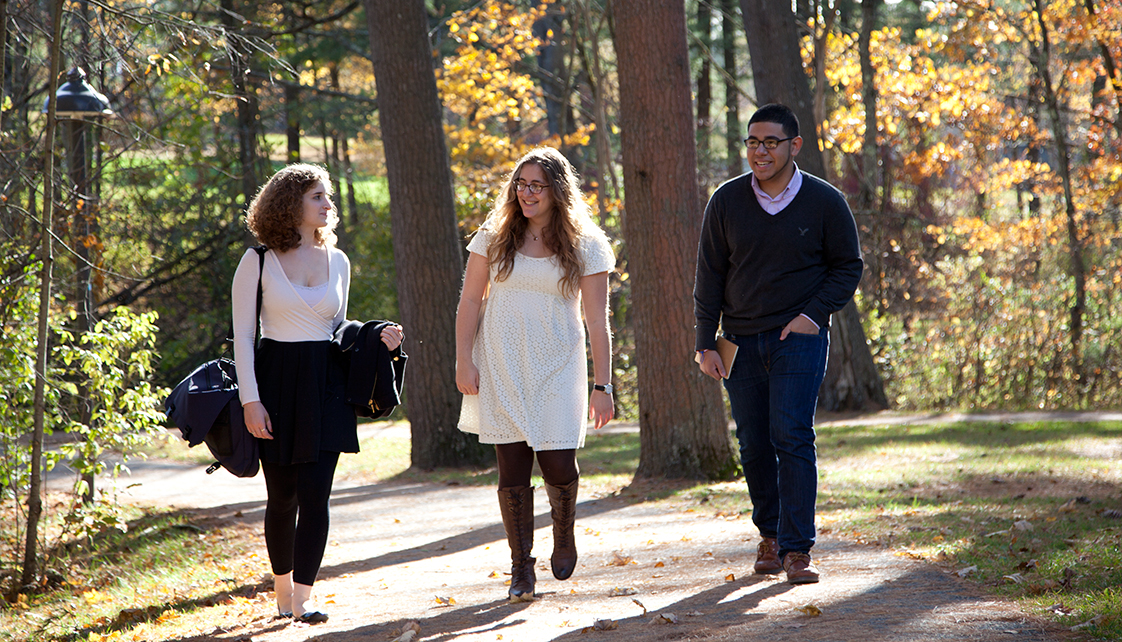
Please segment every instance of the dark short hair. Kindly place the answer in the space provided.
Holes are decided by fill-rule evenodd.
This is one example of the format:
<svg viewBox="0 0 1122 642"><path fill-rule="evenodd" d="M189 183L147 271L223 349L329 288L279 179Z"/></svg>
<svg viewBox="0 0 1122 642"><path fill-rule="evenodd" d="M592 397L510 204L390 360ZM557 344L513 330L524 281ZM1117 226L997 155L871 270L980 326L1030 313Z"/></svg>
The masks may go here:
<svg viewBox="0 0 1122 642"><path fill-rule="evenodd" d="M769 103L758 108L749 120L748 127L757 122L772 123L776 123L781 125L786 136L795 137L800 135L799 121L794 112L788 106L778 103Z"/></svg>

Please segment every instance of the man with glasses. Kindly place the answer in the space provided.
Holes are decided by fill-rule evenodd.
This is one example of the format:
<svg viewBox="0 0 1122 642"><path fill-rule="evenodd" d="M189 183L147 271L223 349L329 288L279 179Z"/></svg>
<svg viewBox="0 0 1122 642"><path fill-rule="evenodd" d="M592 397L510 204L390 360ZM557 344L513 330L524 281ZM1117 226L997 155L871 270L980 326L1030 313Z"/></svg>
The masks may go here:
<svg viewBox="0 0 1122 642"><path fill-rule="evenodd" d="M855 293L863 268L855 221L842 193L823 180L799 170L794 161L802 146L797 116L785 105L769 104L758 108L749 122L746 143L751 172L723 183L711 197L705 212L698 253L694 294L695 302L697 359L702 373L724 381L736 425L742 463L753 507L753 521L762 536L753 570L761 574L784 573L791 584L816 583L820 575L809 554L815 542L814 522L817 479L814 420L818 391L826 369L830 315L843 307ZM718 327L738 348L730 373L715 348Z"/></svg>

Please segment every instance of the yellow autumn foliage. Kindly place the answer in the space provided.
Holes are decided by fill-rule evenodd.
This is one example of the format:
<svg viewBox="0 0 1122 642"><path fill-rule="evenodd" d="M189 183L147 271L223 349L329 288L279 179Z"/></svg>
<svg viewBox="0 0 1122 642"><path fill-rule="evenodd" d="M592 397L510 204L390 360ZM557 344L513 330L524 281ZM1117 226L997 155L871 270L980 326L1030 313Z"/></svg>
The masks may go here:
<svg viewBox="0 0 1122 642"><path fill-rule="evenodd" d="M957 0L930 4L926 25L910 34L891 26L871 33L870 55L876 82L876 153L885 173L880 211L867 212L863 233L871 275L861 286L874 319L871 331L899 404L925 406L941 404L1063 406L1092 391L1103 399L1118 399L1119 389L1109 360L1122 328L1111 313L1122 295L1122 235L1118 212L1122 210L1122 77L1112 84L1103 60L1122 61L1122 3L1111 1L1088 4L1078 0L1046 2L1043 15L1033 14L1031 4ZM828 34L825 72L831 91L822 135L834 170L855 194L866 135L864 88L856 33ZM1063 119L1066 155L1070 158L1070 193L1064 189L1055 127L1037 77L1045 29L1049 38L1047 69ZM1082 373L1070 357L1076 280L1072 264L1080 256L1086 298ZM911 342L922 342L923 350L914 353Z"/></svg>
<svg viewBox="0 0 1122 642"><path fill-rule="evenodd" d="M445 58L436 78L446 112L445 129L461 212L469 227L481 221L518 158L534 147L545 144L561 147L583 146L589 143L591 127L583 127L562 139L550 137L545 125L544 96L531 74L538 48L544 44L532 31L533 24L551 7L552 2L543 2L528 10L501 0L486 1L452 15L448 22L448 34L458 43L455 52Z"/></svg>

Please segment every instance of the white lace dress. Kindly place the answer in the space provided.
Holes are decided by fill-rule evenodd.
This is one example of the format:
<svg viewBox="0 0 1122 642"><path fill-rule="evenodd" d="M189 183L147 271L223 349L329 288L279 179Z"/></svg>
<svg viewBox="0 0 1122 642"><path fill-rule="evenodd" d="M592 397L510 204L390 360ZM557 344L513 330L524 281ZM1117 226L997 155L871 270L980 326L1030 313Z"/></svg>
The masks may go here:
<svg viewBox="0 0 1122 642"><path fill-rule="evenodd" d="M492 266L488 299L473 348L473 357L480 374L479 395L465 395L458 428L479 435L482 443L496 444L525 442L536 451L580 448L584 444L589 387L585 336L579 291L573 298L564 297L560 289L561 268L553 257L535 258L517 254L512 271L505 281L495 281L496 269ZM610 245L604 237L588 235L578 240L586 275L613 270L616 261ZM467 246L469 251L485 256L491 234L481 229Z"/></svg>

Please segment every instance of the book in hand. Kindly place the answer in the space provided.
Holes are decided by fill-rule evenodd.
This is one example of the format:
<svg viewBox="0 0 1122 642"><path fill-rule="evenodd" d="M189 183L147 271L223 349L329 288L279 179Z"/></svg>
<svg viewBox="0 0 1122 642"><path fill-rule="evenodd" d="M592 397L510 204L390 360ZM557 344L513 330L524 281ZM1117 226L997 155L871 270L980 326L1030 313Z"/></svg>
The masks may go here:
<svg viewBox="0 0 1122 642"><path fill-rule="evenodd" d="M717 338L716 343L716 351L721 359L725 374L724 378L727 379L733 365L738 349L738 345L722 336ZM695 361L701 363L701 353L695 354Z"/></svg>

